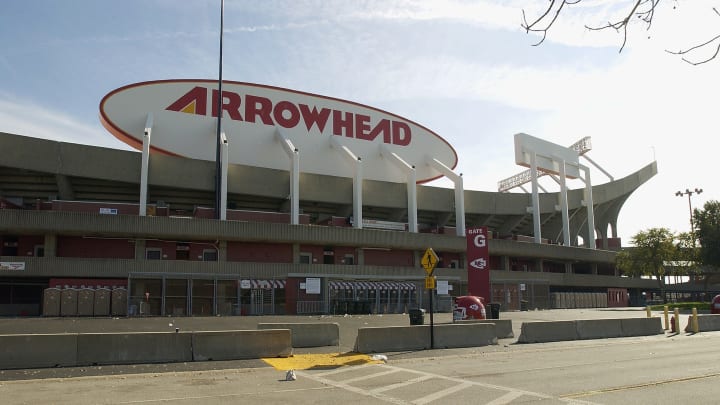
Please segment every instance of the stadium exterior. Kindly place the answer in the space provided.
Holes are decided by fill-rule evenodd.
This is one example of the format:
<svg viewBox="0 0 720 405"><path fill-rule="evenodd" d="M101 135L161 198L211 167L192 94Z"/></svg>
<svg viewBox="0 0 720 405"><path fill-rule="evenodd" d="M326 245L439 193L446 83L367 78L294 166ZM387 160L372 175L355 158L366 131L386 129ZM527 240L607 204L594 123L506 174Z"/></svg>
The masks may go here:
<svg viewBox="0 0 720 405"><path fill-rule="evenodd" d="M353 178L306 173L300 175L300 224L290 224L288 192L291 177L287 171L239 165L229 166L227 221L214 219L215 162L158 154L150 154L147 215L139 215L141 153L0 133L0 315L210 315L402 312L416 305L428 306L420 257L431 246L441 259L435 274L443 288L437 291L438 310L448 310L451 297L467 292L466 239L455 234L456 214L453 189L417 185L417 232L406 231L408 190L404 184L365 179L363 189L363 229L353 227ZM628 197L658 171L655 161L627 177L592 186L596 234L595 246L577 246L579 235L587 235L587 214L582 189L568 191L571 245L563 245L558 193L541 193L540 204L543 243L534 243L530 194L464 190L464 220L467 227L482 226L489 228L491 299L509 311L529 307L623 305L640 299L642 292L657 288L654 281L620 276L613 261L621 244L616 235L618 213ZM580 299L581 295L608 297L599 301Z"/></svg>

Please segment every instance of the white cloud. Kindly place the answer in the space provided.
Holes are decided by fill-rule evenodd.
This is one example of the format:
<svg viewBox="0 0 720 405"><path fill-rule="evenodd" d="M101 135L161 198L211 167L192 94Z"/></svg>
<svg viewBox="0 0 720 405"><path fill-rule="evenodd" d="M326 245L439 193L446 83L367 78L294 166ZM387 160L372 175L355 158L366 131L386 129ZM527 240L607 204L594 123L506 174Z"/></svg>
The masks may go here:
<svg viewBox="0 0 720 405"><path fill-rule="evenodd" d="M71 116L7 94L0 93L0 131L26 136L48 139L66 142L129 150L129 147L112 136L99 125L89 125Z"/></svg>

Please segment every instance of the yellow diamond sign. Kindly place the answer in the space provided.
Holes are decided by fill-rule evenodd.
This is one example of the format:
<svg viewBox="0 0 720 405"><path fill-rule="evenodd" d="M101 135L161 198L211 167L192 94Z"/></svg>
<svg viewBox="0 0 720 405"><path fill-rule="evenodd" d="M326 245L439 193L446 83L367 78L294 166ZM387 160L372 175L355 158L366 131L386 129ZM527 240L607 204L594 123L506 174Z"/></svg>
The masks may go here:
<svg viewBox="0 0 720 405"><path fill-rule="evenodd" d="M438 256L435 253L432 248L428 248L423 255L421 262L422 267L424 268L428 276L432 275L433 271L437 264L439 260Z"/></svg>

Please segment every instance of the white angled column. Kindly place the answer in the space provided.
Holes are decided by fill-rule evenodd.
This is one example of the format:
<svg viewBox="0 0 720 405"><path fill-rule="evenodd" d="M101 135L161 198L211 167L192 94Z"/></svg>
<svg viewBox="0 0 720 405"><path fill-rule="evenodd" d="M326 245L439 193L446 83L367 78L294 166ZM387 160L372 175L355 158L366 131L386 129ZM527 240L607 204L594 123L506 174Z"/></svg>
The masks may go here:
<svg viewBox="0 0 720 405"><path fill-rule="evenodd" d="M563 233L563 242L565 246L570 246L569 210L568 207L567 191L566 170L566 160L559 160L560 184L561 188L560 195L560 205L562 217Z"/></svg>
<svg viewBox="0 0 720 405"><path fill-rule="evenodd" d="M540 213L538 183L537 155L535 152L531 152L530 160L531 164L532 196L532 207L534 230L534 243L541 243L541 232Z"/></svg>
<svg viewBox="0 0 720 405"><path fill-rule="evenodd" d="M594 205L591 180L590 175L590 171L589 167L583 165L579 165L580 169L585 173L585 177L582 179L585 183L585 200L582 202L586 205L587 211L588 241L586 245L592 249L596 249L595 242L594 213L593 205Z"/></svg>
<svg viewBox="0 0 720 405"><path fill-rule="evenodd" d="M454 182L455 188L455 211L456 235L465 237L465 222L464 199L464 193L463 180L462 176L455 173L448 167L437 159L433 158L428 160L428 163L438 170L444 175Z"/></svg>
<svg viewBox="0 0 720 405"><path fill-rule="evenodd" d="M300 172L299 163L299 151L289 139L285 136L280 128L276 126L276 137L288 155L291 164L290 171L290 208L291 224L295 225L299 224L299 176Z"/></svg>
<svg viewBox="0 0 720 405"><path fill-rule="evenodd" d="M407 178L407 189L408 211L408 227L410 232L416 233L418 232L417 211L417 189L416 170L414 166L408 163L398 155L396 153L392 152L383 144L381 148L381 153L389 157L392 162L406 174Z"/></svg>
<svg viewBox="0 0 720 405"><path fill-rule="evenodd" d="M332 147L336 148L342 155L346 157L348 162L353 165L354 174L353 181L353 227L357 229L362 229L363 215L362 207L363 171L362 159L353 153L348 147L341 144L336 138L337 137L331 135L330 141Z"/></svg>
<svg viewBox="0 0 720 405"><path fill-rule="evenodd" d="M149 166L149 159L152 129L153 125L153 117L152 113L148 113L144 130L141 168L140 191L140 199L139 216L146 216L147 212L148 186Z"/></svg>

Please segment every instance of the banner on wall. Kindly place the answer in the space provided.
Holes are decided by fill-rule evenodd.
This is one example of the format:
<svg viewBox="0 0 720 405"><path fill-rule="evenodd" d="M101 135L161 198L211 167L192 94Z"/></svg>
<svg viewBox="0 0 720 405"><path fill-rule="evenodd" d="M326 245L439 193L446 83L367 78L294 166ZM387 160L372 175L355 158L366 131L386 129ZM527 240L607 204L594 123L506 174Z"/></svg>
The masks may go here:
<svg viewBox="0 0 720 405"><path fill-rule="evenodd" d="M467 252L468 290L468 295L484 297L484 303L490 303L492 299L490 291L490 266L488 242L488 232L486 227L479 227L477 228L470 228L466 229Z"/></svg>

